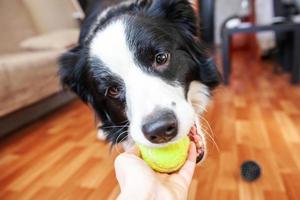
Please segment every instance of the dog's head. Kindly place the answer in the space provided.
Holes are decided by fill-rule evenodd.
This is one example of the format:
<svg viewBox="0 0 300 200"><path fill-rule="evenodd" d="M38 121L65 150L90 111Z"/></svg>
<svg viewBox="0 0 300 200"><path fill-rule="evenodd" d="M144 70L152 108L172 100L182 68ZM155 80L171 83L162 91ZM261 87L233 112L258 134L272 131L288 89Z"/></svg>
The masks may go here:
<svg viewBox="0 0 300 200"><path fill-rule="evenodd" d="M195 122L196 116L204 110L210 96L210 92L218 83L218 74L215 66L212 61L206 57L205 52L197 36L195 17L193 9L187 0L142 0L126 2L106 10L100 14L94 14L87 18L82 27L80 42L78 46L62 56L60 73L63 84L67 85L72 90L85 102L91 105L104 124L102 128L107 134L107 139L114 143L121 141L129 134L134 141L149 146L159 146L175 141L188 134Z"/></svg>

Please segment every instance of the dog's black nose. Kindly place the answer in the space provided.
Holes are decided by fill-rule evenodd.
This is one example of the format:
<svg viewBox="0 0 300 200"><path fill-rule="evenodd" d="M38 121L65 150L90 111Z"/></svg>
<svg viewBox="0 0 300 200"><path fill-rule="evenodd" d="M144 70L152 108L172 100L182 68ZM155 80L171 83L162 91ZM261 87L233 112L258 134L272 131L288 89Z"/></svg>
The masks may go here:
<svg viewBox="0 0 300 200"><path fill-rule="evenodd" d="M161 111L156 111L145 119L143 124L142 129L144 135L150 142L158 144L159 143L164 143L169 141L174 138L177 134L178 128L178 124L177 119L173 111L165 110L159 110Z"/></svg>

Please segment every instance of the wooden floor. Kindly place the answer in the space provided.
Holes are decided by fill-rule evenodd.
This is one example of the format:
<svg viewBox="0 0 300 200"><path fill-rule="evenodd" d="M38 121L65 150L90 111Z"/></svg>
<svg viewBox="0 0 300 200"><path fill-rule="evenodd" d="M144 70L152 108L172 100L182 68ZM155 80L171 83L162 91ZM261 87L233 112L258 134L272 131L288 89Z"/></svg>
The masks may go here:
<svg viewBox="0 0 300 200"><path fill-rule="evenodd" d="M190 199L208 200L213 199L243 200L264 199L300 199L300 87L289 86L288 75L272 74L272 64L258 62L250 56L241 52L234 55L234 66L231 86L227 88L221 87L215 93L215 100L210 106L205 117L210 124L212 129L203 121L204 129L214 137L219 149L209 140L209 154L205 163L197 168L191 187ZM39 200L48 199L114 199L119 191L113 170L113 161L119 150L114 148L110 153L110 147L102 142L97 140L94 128L94 119L89 109L77 101L17 132L11 137L3 139L0 143L0 200L17 199L35 199ZM252 183L247 183L240 178L239 169L241 163L249 159L256 160L261 166L263 171L261 178Z"/></svg>

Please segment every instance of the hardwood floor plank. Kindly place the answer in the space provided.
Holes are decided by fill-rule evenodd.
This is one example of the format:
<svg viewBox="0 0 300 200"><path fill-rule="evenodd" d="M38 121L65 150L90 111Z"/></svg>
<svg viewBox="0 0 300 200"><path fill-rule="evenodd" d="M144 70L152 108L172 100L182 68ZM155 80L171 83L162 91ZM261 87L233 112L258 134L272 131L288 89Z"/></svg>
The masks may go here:
<svg viewBox="0 0 300 200"><path fill-rule="evenodd" d="M276 119L278 124L284 124L281 126L280 127L282 134L287 142L298 143L300 143L300 137L299 130L297 130L294 124L289 117L288 115L283 112L277 111L274 112L275 119Z"/></svg>
<svg viewBox="0 0 300 200"><path fill-rule="evenodd" d="M283 178L285 185L288 197L291 200L298 200L300 196L300 173L294 172L296 173L284 174L283 173Z"/></svg>
<svg viewBox="0 0 300 200"><path fill-rule="evenodd" d="M66 143L62 145L58 149L45 157L44 157L33 166L27 169L25 168L22 174L23 175L18 176L8 187L9 190L20 191L24 189L26 187L33 181L41 174L51 167L68 151L73 147L73 143Z"/></svg>
<svg viewBox="0 0 300 200"><path fill-rule="evenodd" d="M66 157L62 160L61 166L62 166L57 173L53 174L53 177L48 181L47 186L57 187L61 187L69 177L70 177L85 163L96 150L95 148L85 148L75 147L72 151L70 156L68 160Z"/></svg>
<svg viewBox="0 0 300 200"><path fill-rule="evenodd" d="M237 200L239 199L238 194L238 193L235 189L234 191L228 190L219 190L217 194L217 198L215 199L220 200Z"/></svg>
<svg viewBox="0 0 300 200"><path fill-rule="evenodd" d="M266 200L287 200L289 199L286 193L284 192L279 192L272 190L268 190L264 191L264 196Z"/></svg>

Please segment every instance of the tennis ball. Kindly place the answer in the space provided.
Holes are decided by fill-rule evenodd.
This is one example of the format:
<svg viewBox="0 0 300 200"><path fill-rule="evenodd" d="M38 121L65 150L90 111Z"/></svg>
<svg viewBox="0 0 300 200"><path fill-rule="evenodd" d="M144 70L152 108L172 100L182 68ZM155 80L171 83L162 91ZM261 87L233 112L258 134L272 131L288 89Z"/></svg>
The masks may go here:
<svg viewBox="0 0 300 200"><path fill-rule="evenodd" d="M161 173L171 173L176 171L180 169L185 162L187 158L190 140L187 136L174 143L170 144L164 147L159 147L155 148L147 147L143 145L138 144L143 160L154 170Z"/></svg>

